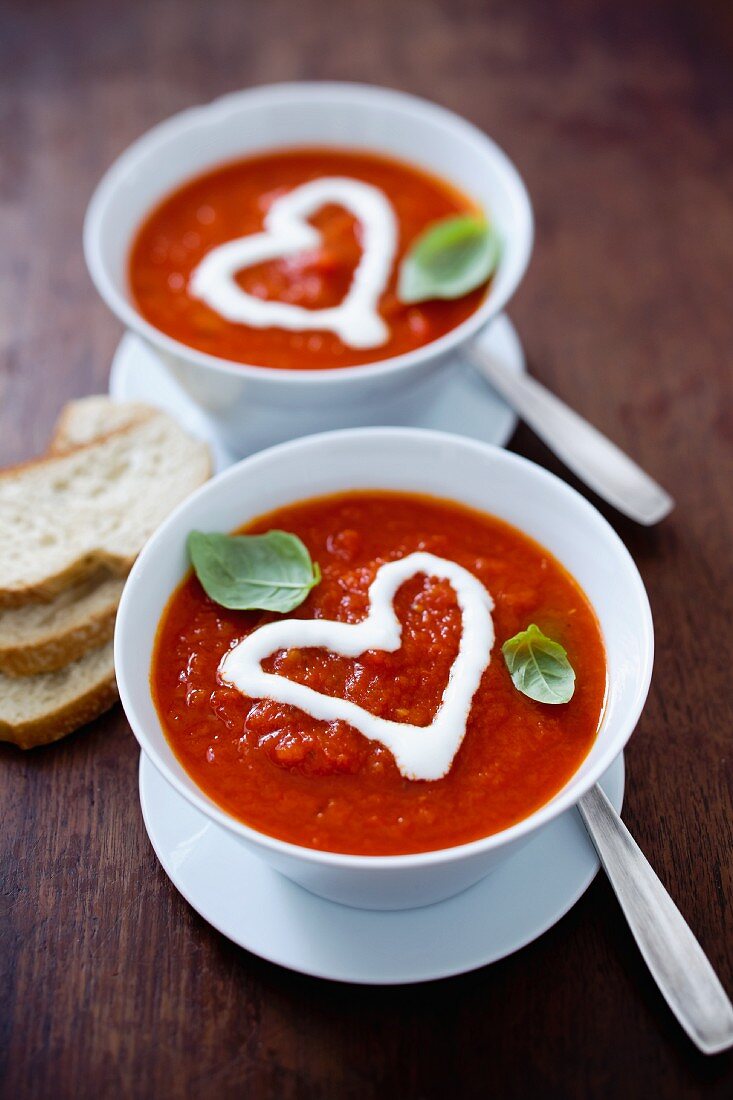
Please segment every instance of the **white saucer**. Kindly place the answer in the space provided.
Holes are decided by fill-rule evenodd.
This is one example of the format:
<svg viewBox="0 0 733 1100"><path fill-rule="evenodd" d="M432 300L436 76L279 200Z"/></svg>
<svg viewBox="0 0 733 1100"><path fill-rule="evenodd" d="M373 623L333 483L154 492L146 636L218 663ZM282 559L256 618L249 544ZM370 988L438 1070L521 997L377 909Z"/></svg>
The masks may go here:
<svg viewBox="0 0 733 1100"><path fill-rule="evenodd" d="M220 440L213 420L189 397L168 372L156 353L136 335L127 332L118 346L111 365L109 388L110 395L119 400L141 400L157 406L174 415L183 426L209 443L212 448L216 470L221 470L246 453L236 457ZM516 414L468 364L458 363L455 370L450 371L434 386L429 406L411 425L448 431L502 446L508 441L516 425ZM517 333L506 315L502 314L479 336L479 344L518 373L525 369L524 355ZM384 409L383 423L390 426L396 423L393 404ZM301 435L297 410L293 415L293 437ZM398 423L408 425L407 419L400 419Z"/></svg>
<svg viewBox="0 0 733 1100"><path fill-rule="evenodd" d="M475 887L438 904L408 911L378 912L349 908L316 897L274 871L247 850L233 835L211 822L169 786L145 755L141 755L139 779L141 804L145 826L159 861L178 890L201 916L232 941L263 958L302 973L340 981L377 985L421 982L467 972L496 961L527 945L556 923L582 896L600 867L576 809L564 813ZM617 811L621 809L624 785L624 762L620 755L601 782Z"/></svg>

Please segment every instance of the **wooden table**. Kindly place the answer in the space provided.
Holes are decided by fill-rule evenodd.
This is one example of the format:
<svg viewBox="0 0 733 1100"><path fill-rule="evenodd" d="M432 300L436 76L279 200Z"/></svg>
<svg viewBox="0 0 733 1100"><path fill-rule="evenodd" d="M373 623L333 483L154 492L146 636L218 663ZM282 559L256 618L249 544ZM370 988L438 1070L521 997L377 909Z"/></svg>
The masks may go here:
<svg viewBox="0 0 733 1100"><path fill-rule="evenodd" d="M658 656L649 703L628 752L627 820L728 986L733 989L730 598L733 285L733 21L725 3L609 3L339 0L106 3L5 1L1 31L0 461L11 462L42 450L58 407L68 398L104 389L120 327L94 293L81 256L84 205L102 171L134 137L172 112L240 86L297 77L374 81L427 95L462 113L492 134L516 161L528 184L537 212L537 246L529 273L510 309L535 373L635 456L677 496L678 510L657 530L642 530L604 509L633 554L647 585L656 621ZM137 795L138 749L119 708L63 744L27 755L6 747L0 753L2 869L0 1089L12 1098L121 1097L483 1097L602 1098L731 1096L731 1057L706 1059L694 1052L661 1002L602 876L555 929L516 956L469 976L415 988L365 989L310 980L262 962L224 940L190 909L160 870L143 829ZM511 447L556 471L561 467L526 429L518 430Z"/></svg>

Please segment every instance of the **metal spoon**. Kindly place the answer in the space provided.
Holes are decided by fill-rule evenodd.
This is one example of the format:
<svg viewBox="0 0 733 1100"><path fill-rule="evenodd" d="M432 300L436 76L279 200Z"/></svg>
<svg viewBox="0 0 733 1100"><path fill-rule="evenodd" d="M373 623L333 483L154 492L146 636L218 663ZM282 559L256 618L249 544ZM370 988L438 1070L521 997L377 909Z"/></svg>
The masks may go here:
<svg viewBox="0 0 733 1100"><path fill-rule="evenodd" d="M651 525L658 522L672 510L675 503L669 494L605 436L528 374L517 374L474 342L465 351L467 358L499 393L578 477L621 512L643 525Z"/></svg>
<svg viewBox="0 0 733 1100"><path fill-rule="evenodd" d="M718 1053L733 1046L733 1007L701 947L636 843L602 790L596 785L580 799L578 809L643 957L671 1010L692 1041L706 1054Z"/></svg>

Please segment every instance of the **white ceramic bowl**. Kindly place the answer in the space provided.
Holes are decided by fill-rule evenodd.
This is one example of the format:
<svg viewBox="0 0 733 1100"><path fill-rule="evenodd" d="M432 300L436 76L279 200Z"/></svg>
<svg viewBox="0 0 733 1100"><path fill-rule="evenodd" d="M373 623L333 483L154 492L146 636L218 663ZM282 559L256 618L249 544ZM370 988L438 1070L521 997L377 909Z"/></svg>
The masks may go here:
<svg viewBox="0 0 733 1100"><path fill-rule="evenodd" d="M578 800L618 756L635 727L649 688L653 656L653 627L645 589L633 561L613 529L585 499L559 479L522 458L494 447L447 434L414 429L374 428L327 433L283 444L244 460L206 484L176 510L149 541L132 570L120 603L115 638L115 663L122 702L136 737L153 764L186 799L279 871L319 895L354 906L379 909L408 908L441 900L474 884L528 837ZM434 852L387 857L356 856L317 851L277 840L242 824L212 802L185 772L165 739L151 695L149 680L153 641L164 606L187 570L186 537L191 528L228 531L267 511L301 499L355 488L379 488L421 492L455 500L501 517L545 545L579 582L595 608L605 640L608 668L608 697L600 732L586 760L564 789L546 805L512 828L478 841Z"/></svg>
<svg viewBox="0 0 733 1100"><path fill-rule="evenodd" d="M84 251L91 276L101 296L123 323L151 344L189 394L218 419L218 429L231 447L252 447L258 424L267 419L269 442L290 437L295 409L301 418L298 433L384 421L384 401L412 386L415 404L428 398L430 376L448 364L450 356L502 310L522 278L530 256L533 234L532 213L525 187L509 159L485 134L453 113L421 99L389 90L352 84L308 83L267 86L228 95L205 106L184 111L155 127L130 146L109 169L92 196L84 226ZM140 316L129 294L126 262L136 229L159 200L190 178L218 164L262 150L301 145L333 146L372 150L409 161L447 179L476 199L490 213L504 241L501 261L484 302L468 319L440 339L412 352L366 365L330 370L280 370L240 364L200 352L165 335Z"/></svg>

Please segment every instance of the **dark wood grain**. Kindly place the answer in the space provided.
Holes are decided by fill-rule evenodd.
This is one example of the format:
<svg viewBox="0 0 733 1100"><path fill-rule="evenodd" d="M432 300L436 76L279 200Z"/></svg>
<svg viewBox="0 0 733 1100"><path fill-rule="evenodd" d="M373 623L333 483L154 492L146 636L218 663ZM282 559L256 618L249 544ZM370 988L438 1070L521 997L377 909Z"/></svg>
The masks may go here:
<svg viewBox="0 0 733 1100"><path fill-rule="evenodd" d="M733 988L733 801L731 789L731 644L733 248L733 23L729 5L697 2L480 2L476 0L313 0L42 3L4 0L0 33L0 462L24 458L43 447L58 407L70 397L104 389L119 327L95 294L85 273L80 238L84 207L100 173L133 137L175 110L251 83L323 76L379 82L433 97L484 127L509 151L528 182L537 214L537 253L511 310L536 374L625 447L675 494L679 508L661 528L648 532L608 515L636 558L650 593L659 649L650 700L629 750L625 817L727 984ZM199 919L160 871L144 832L137 798L137 747L119 708L59 746L24 756L8 747L0 752L2 834L0 1088L6 1097L482 1097L603 1098L731 1096L731 1057L705 1059L693 1051L663 1006L602 879L551 933L512 958L472 975L423 987L385 990L335 986L291 974L238 950ZM559 464L522 428L511 446L554 470Z"/></svg>

